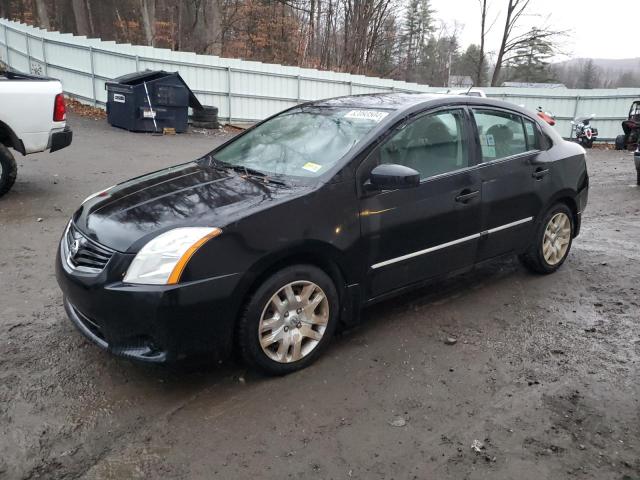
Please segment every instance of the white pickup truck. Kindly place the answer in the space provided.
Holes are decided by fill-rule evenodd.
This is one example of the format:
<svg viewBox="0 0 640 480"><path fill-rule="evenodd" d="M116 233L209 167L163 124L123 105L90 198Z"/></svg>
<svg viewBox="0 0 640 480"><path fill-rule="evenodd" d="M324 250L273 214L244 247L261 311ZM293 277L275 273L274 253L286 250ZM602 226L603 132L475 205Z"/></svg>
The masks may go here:
<svg viewBox="0 0 640 480"><path fill-rule="evenodd" d="M66 112L61 83L54 79L0 70L0 197L9 191L16 179L17 166L9 147L25 155L47 150L53 152L69 145L72 140L72 132L66 124Z"/></svg>

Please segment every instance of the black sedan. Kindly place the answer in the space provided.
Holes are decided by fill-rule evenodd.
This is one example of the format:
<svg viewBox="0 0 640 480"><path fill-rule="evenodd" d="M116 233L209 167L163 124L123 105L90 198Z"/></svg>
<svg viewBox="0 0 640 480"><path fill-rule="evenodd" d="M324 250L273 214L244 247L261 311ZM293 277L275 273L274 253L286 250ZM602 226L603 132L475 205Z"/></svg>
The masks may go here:
<svg viewBox="0 0 640 480"><path fill-rule="evenodd" d="M117 355L152 362L172 361L196 354L226 356L235 346L248 364L269 374L284 374L307 366L321 354L339 324L356 323L361 307L499 256L517 254L534 273L550 273L561 267L580 228L581 215L587 203L588 177L583 148L565 141L535 114L508 103L485 98L397 93L345 97L300 105L267 119L199 159L127 181L90 196L72 217L59 244L56 269L67 313L77 328L93 342Z"/></svg>

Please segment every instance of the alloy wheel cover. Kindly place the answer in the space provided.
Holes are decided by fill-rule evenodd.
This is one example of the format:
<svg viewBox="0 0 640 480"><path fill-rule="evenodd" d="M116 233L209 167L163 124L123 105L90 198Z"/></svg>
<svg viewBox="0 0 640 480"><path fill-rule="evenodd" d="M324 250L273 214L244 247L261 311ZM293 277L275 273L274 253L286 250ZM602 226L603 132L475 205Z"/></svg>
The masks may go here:
<svg viewBox="0 0 640 480"><path fill-rule="evenodd" d="M329 317L329 301L324 291L316 284L310 281L298 280L287 284L279 289L268 301L262 312L258 328L258 339L263 352L272 360L279 363L290 363L298 361L310 354L319 344L327 328Z"/></svg>
<svg viewBox="0 0 640 480"><path fill-rule="evenodd" d="M542 250L545 261L549 266L554 266L561 262L565 256L569 247L571 236L571 223L569 217L563 212L559 212L552 217L546 226L542 242Z"/></svg>

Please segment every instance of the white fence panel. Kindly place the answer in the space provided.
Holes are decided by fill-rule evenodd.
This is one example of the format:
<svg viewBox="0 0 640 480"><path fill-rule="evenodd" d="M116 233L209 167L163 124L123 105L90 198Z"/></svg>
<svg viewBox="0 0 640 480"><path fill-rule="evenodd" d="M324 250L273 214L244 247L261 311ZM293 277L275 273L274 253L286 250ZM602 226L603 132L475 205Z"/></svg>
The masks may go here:
<svg viewBox="0 0 640 480"><path fill-rule="evenodd" d="M0 18L0 60L18 71L47 75L60 79L66 93L97 105L104 105L107 99L104 82L122 75L147 69L178 71L203 104L218 106L221 120L256 121L301 102L344 95L389 92L443 92L445 88L374 77L226 58L143 46L129 45L48 31ZM540 106L556 115L558 122L556 129L565 137L571 132L570 121L577 115L597 114L593 124L599 129L601 139L612 139L621 132L620 122L627 117L630 103L635 99L640 99L640 89L581 90L512 88L485 88L488 96L505 100L532 110Z"/></svg>

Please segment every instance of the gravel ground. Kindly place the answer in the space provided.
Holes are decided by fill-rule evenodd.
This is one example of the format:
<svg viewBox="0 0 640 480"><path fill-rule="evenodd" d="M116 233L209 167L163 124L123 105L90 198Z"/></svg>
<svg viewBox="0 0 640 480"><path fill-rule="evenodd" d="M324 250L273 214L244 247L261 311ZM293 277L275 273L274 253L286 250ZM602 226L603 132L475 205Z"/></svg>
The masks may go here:
<svg viewBox="0 0 640 480"><path fill-rule="evenodd" d="M133 134L110 128L105 121L71 117L75 135L72 146L59 152L18 158L20 169L17 185L0 203L0 479L234 478L437 479L640 479L639 331L640 229L640 188L634 186L635 174L631 153L590 151L591 195L582 231L561 271L545 277L528 274L515 260L504 260L386 302L364 312L364 323L338 336L323 357L309 369L283 378L262 378L233 362L204 368L143 366L110 356L84 340L65 317L53 270L54 251L67 219L85 195L123 179L199 156L226 137L196 133L167 137ZM444 342L449 335L458 338L453 346Z"/></svg>

